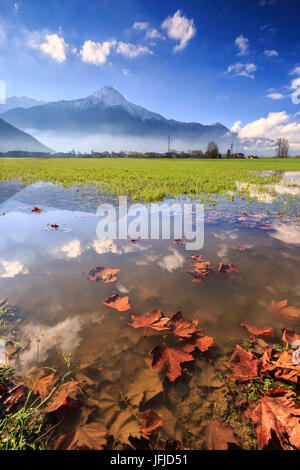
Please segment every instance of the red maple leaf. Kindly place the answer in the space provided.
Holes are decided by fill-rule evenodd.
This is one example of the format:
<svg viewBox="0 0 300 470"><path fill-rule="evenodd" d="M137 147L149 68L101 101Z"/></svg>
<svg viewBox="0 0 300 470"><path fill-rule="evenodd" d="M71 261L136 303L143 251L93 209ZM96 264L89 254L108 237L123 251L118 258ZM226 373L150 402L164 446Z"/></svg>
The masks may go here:
<svg viewBox="0 0 300 470"><path fill-rule="evenodd" d="M193 281L191 282L199 282L197 283L204 281L208 275L212 273L214 269L211 265L210 261L205 261L201 255L191 255L192 263L191 263L193 270L187 270L186 272L194 277Z"/></svg>
<svg viewBox="0 0 300 470"><path fill-rule="evenodd" d="M175 381L177 377L182 375L181 363L187 362L194 361L194 357L180 349L171 348L164 346L162 347L158 345L150 352L153 356L152 367L155 368L160 367L164 365L166 370L166 374L170 381L173 382Z"/></svg>
<svg viewBox="0 0 300 470"><path fill-rule="evenodd" d="M225 264L221 262L220 263L218 268L218 272L224 273L239 272L239 269L231 263Z"/></svg>
<svg viewBox="0 0 300 470"><path fill-rule="evenodd" d="M132 323L130 324L133 328L137 328L144 327L145 329L144 335L145 337L147 328L151 328L157 330L168 330L169 328L166 324L171 320L167 317L163 317L161 310L157 310L155 311L149 312L144 315L132 314Z"/></svg>
<svg viewBox="0 0 300 470"><path fill-rule="evenodd" d="M34 207L32 210L33 213L41 213L42 209L38 208L39 207Z"/></svg>
<svg viewBox="0 0 300 470"><path fill-rule="evenodd" d="M128 296L122 297L120 297L118 293L113 293L110 297L106 298L102 303L107 306L111 308L113 308L119 311L126 311L131 309L131 307L129 303L129 298Z"/></svg>
<svg viewBox="0 0 300 470"><path fill-rule="evenodd" d="M101 266L97 266L90 271L89 271L88 275L88 279L93 282L102 281L105 283L113 282L117 280L117 274L120 270L121 269L117 269L105 268Z"/></svg>
<svg viewBox="0 0 300 470"><path fill-rule="evenodd" d="M260 365L260 361L254 357L252 353L244 350L238 345L236 345L236 351L234 351L229 361L224 362L224 364L227 368L233 372L233 377L237 380L242 381L246 381L258 375Z"/></svg>
<svg viewBox="0 0 300 470"><path fill-rule="evenodd" d="M154 433L158 429L162 426L163 422L161 418L154 410L150 409L149 409L144 412L141 416L142 421L140 425L140 431L142 435L148 436Z"/></svg>
<svg viewBox="0 0 300 470"><path fill-rule="evenodd" d="M270 336L273 332L274 331L270 328L254 326L252 326L246 323L241 323L241 326L245 328L251 335L257 336L266 337Z"/></svg>
<svg viewBox="0 0 300 470"><path fill-rule="evenodd" d="M267 446L272 436L272 431L275 432L282 446L285 444L289 444L293 446L297 449L300 449L300 407L295 404L293 392L288 391L282 396L276 396L274 397L266 395L257 402L254 402L250 407L250 409L244 412L244 416L252 420L254 424L256 435L257 433L258 448L262 449Z"/></svg>

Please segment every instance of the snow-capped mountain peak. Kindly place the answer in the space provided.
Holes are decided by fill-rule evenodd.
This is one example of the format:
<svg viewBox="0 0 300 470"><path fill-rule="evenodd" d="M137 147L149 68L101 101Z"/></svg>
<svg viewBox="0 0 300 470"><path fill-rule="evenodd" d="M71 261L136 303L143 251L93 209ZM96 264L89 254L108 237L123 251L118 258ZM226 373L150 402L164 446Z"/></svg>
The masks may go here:
<svg viewBox="0 0 300 470"><path fill-rule="evenodd" d="M103 87L93 93L91 96L102 101L106 106L118 106L126 104L130 104L129 103L124 96L113 87L109 86L103 86Z"/></svg>
<svg viewBox="0 0 300 470"><path fill-rule="evenodd" d="M87 106L93 105L95 106L100 104L106 107L121 107L133 116L141 118L143 120L151 119L160 120L165 120L161 115L149 111L143 107L130 102L118 91L114 87L110 86L104 86L96 91L91 95L89 95L85 100L80 100L82 105Z"/></svg>

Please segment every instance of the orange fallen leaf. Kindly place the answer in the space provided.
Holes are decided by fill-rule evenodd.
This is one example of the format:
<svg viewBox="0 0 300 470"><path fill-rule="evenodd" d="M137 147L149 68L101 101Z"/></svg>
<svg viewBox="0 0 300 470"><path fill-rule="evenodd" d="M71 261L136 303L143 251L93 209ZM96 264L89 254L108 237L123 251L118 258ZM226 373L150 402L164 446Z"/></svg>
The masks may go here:
<svg viewBox="0 0 300 470"><path fill-rule="evenodd" d="M41 213L42 209L38 208L39 207L34 207L32 210L33 213Z"/></svg>
<svg viewBox="0 0 300 470"><path fill-rule="evenodd" d="M173 239L173 242L178 245L184 245L186 244L186 240L182 238L183 239Z"/></svg>
<svg viewBox="0 0 300 470"><path fill-rule="evenodd" d="M195 361L194 360L193 356L181 350L167 347L155 346L151 352L153 356L152 367L155 368L163 366L165 367L167 376L171 382L175 381L177 377L181 376L182 374L181 364L185 362Z"/></svg>
<svg viewBox="0 0 300 470"><path fill-rule="evenodd" d="M204 281L208 275L212 273L214 269L211 265L210 261L205 261L201 255L191 255L192 263L191 263L193 270L187 270L186 272L194 277L193 281L191 282L199 282L197 283Z"/></svg>
<svg viewBox="0 0 300 470"><path fill-rule="evenodd" d="M262 449L267 446L272 436L272 431L276 434L282 446L289 444L300 450L300 407L295 404L293 392L288 391L281 396L276 396L274 397L266 395L257 402L250 405L250 409L244 412L244 416L252 420L257 436L258 448Z"/></svg>
<svg viewBox="0 0 300 470"><path fill-rule="evenodd" d="M204 428L201 434L205 436L207 450L228 450L229 444L233 444L236 446L240 447L240 443L235 436L231 428L222 424L220 421L216 420L208 423Z"/></svg>
<svg viewBox="0 0 300 470"><path fill-rule="evenodd" d="M236 351L234 351L229 361L224 362L224 364L227 368L233 372L233 377L237 380L242 381L246 381L258 375L259 365L260 367L260 361L254 357L252 353L244 350L238 345L236 345Z"/></svg>
<svg viewBox="0 0 300 470"><path fill-rule="evenodd" d="M113 293L110 297L106 298L102 303L107 306L111 308L113 308L119 311L126 311L131 309L131 307L129 303L129 298L128 296L122 297L120 297L118 293Z"/></svg>
<svg viewBox="0 0 300 470"><path fill-rule="evenodd" d="M90 271L89 271L88 275L88 279L93 282L102 281L105 283L113 282L117 280L117 274L120 270L121 269L117 269L105 268L101 266L97 266Z"/></svg>
<svg viewBox="0 0 300 470"><path fill-rule="evenodd" d="M142 435L148 436L154 433L155 432L162 426L163 422L161 418L154 410L150 409L148 409L142 414L141 415L141 419L142 421L140 425L140 431Z"/></svg>
<svg viewBox="0 0 300 470"><path fill-rule="evenodd" d="M225 264L221 262L220 263L218 268L218 272L224 273L239 272L239 269L231 263Z"/></svg>
<svg viewBox="0 0 300 470"><path fill-rule="evenodd" d="M132 322L130 325L134 328L138 328L142 327L145 328L145 334L147 328L151 328L157 330L168 330L169 328L167 325L170 319L167 317L163 317L161 310L157 310L155 311L149 312L143 315L132 314Z"/></svg>
<svg viewBox="0 0 300 470"><path fill-rule="evenodd" d="M53 395L51 401L48 405L45 410L46 413L51 413L63 407L73 408L77 408L83 405L83 393L80 382L75 381L71 381L61 385L58 389Z"/></svg>
<svg viewBox="0 0 300 470"><path fill-rule="evenodd" d="M266 337L270 336L273 332L273 329L269 328L263 327L252 326L246 323L241 323L241 326L247 330L250 334L255 336Z"/></svg>
<svg viewBox="0 0 300 470"><path fill-rule="evenodd" d="M197 330L199 331L195 333L191 336L191 338L185 340L182 348L185 352L189 353L193 352L196 347L200 352L204 352L206 351L213 345L214 341L212 337L204 335L201 334L201 330Z"/></svg>

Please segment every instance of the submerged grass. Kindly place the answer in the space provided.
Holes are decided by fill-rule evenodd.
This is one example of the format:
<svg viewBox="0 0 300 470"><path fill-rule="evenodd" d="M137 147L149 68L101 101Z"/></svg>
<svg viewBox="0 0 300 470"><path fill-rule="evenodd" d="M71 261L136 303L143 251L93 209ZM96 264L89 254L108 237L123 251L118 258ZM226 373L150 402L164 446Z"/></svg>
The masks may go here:
<svg viewBox="0 0 300 470"><path fill-rule="evenodd" d="M92 184L96 189L118 196L127 195L133 200L141 200L147 202L161 201L166 198L177 198L182 197L199 198L210 205L214 203L214 197L224 197L228 199L228 194L238 191L238 197L247 201L256 199L246 187L255 187L258 194L267 192L270 185L278 183L281 178L280 171L300 171L300 159L227 160L171 159L136 159L132 158L120 159L109 158L99 159L10 159L0 159L0 181L15 179L27 185L39 181L56 183L68 187L81 187ZM270 174L259 173L261 171L273 171L278 173Z"/></svg>

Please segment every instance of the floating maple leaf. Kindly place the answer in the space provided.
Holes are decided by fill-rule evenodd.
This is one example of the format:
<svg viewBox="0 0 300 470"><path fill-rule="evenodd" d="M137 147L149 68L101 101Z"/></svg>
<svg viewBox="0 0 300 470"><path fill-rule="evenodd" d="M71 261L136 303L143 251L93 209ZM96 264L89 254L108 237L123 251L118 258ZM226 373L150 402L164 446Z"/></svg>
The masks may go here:
<svg viewBox="0 0 300 470"><path fill-rule="evenodd" d="M182 238L180 239L173 239L173 242L178 245L184 245L186 244L186 240Z"/></svg>
<svg viewBox="0 0 300 470"><path fill-rule="evenodd" d="M113 308L119 311L126 311L131 309L131 307L129 303L129 298L128 296L122 297L120 297L118 293L113 293L110 297L106 298L102 303L107 306L111 308Z"/></svg>
<svg viewBox="0 0 300 470"><path fill-rule="evenodd" d="M173 382L175 381L177 377L181 376L182 374L181 364L185 362L195 361L194 360L193 356L181 350L167 347L162 347L158 345L150 352L153 356L152 367L156 368L164 365L166 369L166 374L170 381Z"/></svg>
<svg viewBox="0 0 300 470"><path fill-rule="evenodd" d="M236 446L241 447L239 442L233 433L232 429L230 427L223 425L220 421L216 420L208 423L204 428L201 434L205 436L207 450L228 450L228 444L233 444Z"/></svg>
<svg viewBox="0 0 300 470"><path fill-rule="evenodd" d="M244 350L238 345L236 345L236 351L234 351L229 361L224 362L224 364L227 368L233 372L233 377L237 380L242 381L246 381L258 375L258 370L260 365L260 361L254 357L252 353Z"/></svg>
<svg viewBox="0 0 300 470"><path fill-rule="evenodd" d="M63 407L76 408L80 407L83 403L83 394L80 382L75 381L71 381L61 385L58 389L54 394L50 403L45 410L47 413L51 413Z"/></svg>
<svg viewBox="0 0 300 470"><path fill-rule="evenodd" d="M192 282L200 282L204 281L206 277L214 271L214 269L211 265L210 261L205 261L201 255L191 255L192 262L191 264L193 268L193 270L187 270L186 272L194 277L194 278Z"/></svg>
<svg viewBox="0 0 300 470"><path fill-rule="evenodd" d="M182 348L183 350L184 351L188 353L193 352L196 347L199 351L204 352L208 350L213 344L214 340L211 336L202 335L201 330L197 330L190 338L185 340Z"/></svg>
<svg viewBox="0 0 300 470"><path fill-rule="evenodd" d="M195 318L192 322L187 322L182 320L176 321L174 323L173 330L173 334L181 338L191 338L192 335L197 331L198 319L199 318Z"/></svg>
<svg viewBox="0 0 300 470"><path fill-rule="evenodd" d="M151 328L157 330L168 330L169 328L167 325L170 319L167 317L163 317L161 310L157 310L155 311L149 312L143 315L132 314L132 323L130 324L133 328L137 328L144 327L145 329L144 335L145 337L147 328Z"/></svg>
<svg viewBox="0 0 300 470"><path fill-rule="evenodd" d="M32 210L33 213L41 213L42 209L37 207L34 207Z"/></svg>
<svg viewBox="0 0 300 470"><path fill-rule="evenodd" d="M252 420L254 424L256 435L257 433L258 448L262 449L267 446L272 436L272 431L275 432L282 446L285 444L289 444L293 446L297 449L300 449L300 407L295 404L293 392L286 392L281 396L276 396L274 397L266 395L257 402L253 403L250 407L250 409L244 412L244 416Z"/></svg>
<svg viewBox="0 0 300 470"><path fill-rule="evenodd" d="M146 411L140 416L141 418L140 431L144 436L148 436L154 433L158 429L162 426L163 422L160 416L154 410L150 409Z"/></svg>
<svg viewBox="0 0 300 470"><path fill-rule="evenodd" d="M97 266L90 271L89 271L88 275L88 279L94 282L101 281L105 283L113 282L117 280L117 274L120 270L121 269L117 269L105 268L101 266Z"/></svg>
<svg viewBox="0 0 300 470"><path fill-rule="evenodd" d="M251 335L257 336L266 337L270 336L273 332L274 331L270 328L262 327L252 326L246 323L241 323L241 326L247 330Z"/></svg>
<svg viewBox="0 0 300 470"><path fill-rule="evenodd" d="M271 302L270 307L272 311L276 314L285 318L289 320L295 320L300 319L300 309L298 309L292 306L288 306L288 301L289 300L285 299L277 303L274 301Z"/></svg>
<svg viewBox="0 0 300 470"><path fill-rule="evenodd" d="M220 263L218 268L218 272L224 273L239 272L239 269L231 263L225 264L221 262Z"/></svg>

